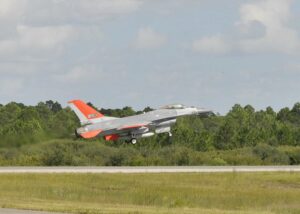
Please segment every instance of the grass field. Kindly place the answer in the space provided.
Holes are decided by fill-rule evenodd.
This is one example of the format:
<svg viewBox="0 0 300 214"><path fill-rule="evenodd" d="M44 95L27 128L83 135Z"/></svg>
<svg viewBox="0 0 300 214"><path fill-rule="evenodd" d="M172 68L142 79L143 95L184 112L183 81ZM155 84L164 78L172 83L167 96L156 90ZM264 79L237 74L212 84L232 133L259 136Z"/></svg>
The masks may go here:
<svg viewBox="0 0 300 214"><path fill-rule="evenodd" d="M210 173L204 174L192 173L182 174L177 174L4 174L0 175L0 207L42 210L79 213L202 213L300 213L300 173Z"/></svg>

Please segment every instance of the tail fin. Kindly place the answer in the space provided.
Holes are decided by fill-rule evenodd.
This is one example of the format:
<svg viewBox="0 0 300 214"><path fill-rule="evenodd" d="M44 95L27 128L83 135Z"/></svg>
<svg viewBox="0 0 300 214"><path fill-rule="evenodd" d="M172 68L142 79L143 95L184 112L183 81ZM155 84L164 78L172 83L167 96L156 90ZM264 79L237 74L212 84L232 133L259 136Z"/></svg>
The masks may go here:
<svg viewBox="0 0 300 214"><path fill-rule="evenodd" d="M73 101L69 101L68 103L71 108L75 113L79 119L82 125L89 124L93 123L104 117L104 115L103 115L82 101L80 100L71 100Z"/></svg>

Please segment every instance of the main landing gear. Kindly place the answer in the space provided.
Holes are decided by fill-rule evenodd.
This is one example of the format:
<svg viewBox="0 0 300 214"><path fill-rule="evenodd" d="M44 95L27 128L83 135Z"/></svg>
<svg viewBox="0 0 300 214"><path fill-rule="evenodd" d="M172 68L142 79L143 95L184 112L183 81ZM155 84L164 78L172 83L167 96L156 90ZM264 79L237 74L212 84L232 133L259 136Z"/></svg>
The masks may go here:
<svg viewBox="0 0 300 214"><path fill-rule="evenodd" d="M134 145L137 143L137 138L136 138L132 136L132 138L128 140L124 141L127 143L130 143ZM170 138L172 137L172 133L170 132L168 132L169 139Z"/></svg>
<svg viewBox="0 0 300 214"><path fill-rule="evenodd" d="M135 145L137 143L137 139L136 138L132 138L130 141L131 144Z"/></svg>
<svg viewBox="0 0 300 214"><path fill-rule="evenodd" d="M130 143L134 145L137 143L137 139L135 138L133 138L129 140L124 141L127 143Z"/></svg>

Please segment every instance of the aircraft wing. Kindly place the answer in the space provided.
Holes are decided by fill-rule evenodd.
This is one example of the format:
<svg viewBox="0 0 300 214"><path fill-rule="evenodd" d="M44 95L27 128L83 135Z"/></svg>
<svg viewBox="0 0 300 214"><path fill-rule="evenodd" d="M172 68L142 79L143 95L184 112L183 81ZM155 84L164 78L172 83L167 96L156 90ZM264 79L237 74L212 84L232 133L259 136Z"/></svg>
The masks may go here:
<svg viewBox="0 0 300 214"><path fill-rule="evenodd" d="M140 123L132 124L128 124L118 127L117 130L120 131L124 131L122 130L126 131L125 130L127 131L137 129L144 127L146 127L151 123L147 122L144 122Z"/></svg>

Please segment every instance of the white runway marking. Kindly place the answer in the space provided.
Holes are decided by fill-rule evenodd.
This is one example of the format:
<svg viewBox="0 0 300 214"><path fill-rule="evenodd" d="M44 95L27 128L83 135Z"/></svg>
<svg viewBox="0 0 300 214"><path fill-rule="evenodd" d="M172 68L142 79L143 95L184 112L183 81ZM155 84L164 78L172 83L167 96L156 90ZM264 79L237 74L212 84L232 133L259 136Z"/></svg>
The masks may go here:
<svg viewBox="0 0 300 214"><path fill-rule="evenodd" d="M300 166L172 166L162 167L159 166L155 167L0 167L0 174L7 173L202 173L225 172L300 172Z"/></svg>

